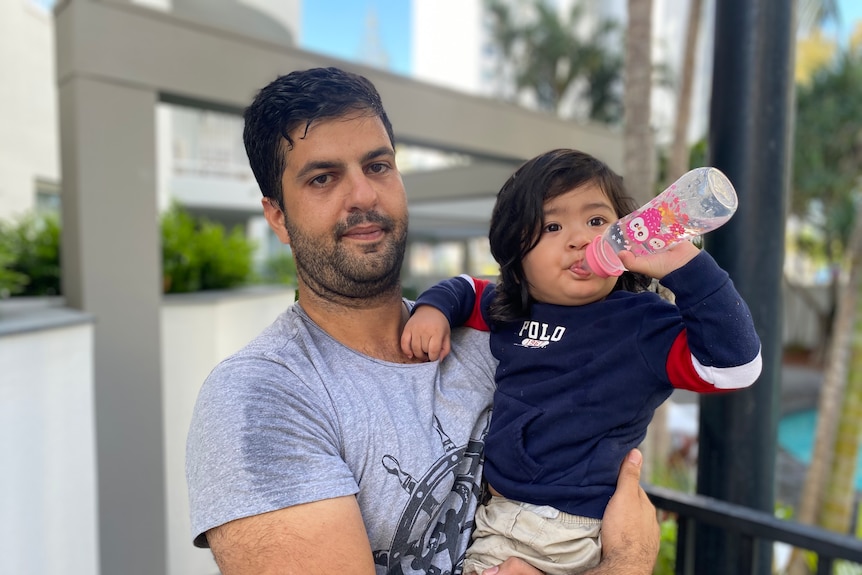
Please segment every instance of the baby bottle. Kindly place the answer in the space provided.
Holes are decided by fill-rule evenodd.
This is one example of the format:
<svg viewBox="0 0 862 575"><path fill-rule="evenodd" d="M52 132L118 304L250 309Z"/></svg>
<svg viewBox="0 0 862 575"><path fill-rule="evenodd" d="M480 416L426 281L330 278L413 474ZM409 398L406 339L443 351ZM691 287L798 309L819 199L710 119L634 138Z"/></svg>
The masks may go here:
<svg viewBox="0 0 862 575"><path fill-rule="evenodd" d="M628 250L639 256L662 251L681 241L693 238L718 228L731 218L738 206L738 200L732 184L722 172L712 167L700 167L687 172L660 194L639 209L613 223L587 246L585 256L587 265L594 274L601 277L620 276L625 270L617 254L620 250Z"/></svg>

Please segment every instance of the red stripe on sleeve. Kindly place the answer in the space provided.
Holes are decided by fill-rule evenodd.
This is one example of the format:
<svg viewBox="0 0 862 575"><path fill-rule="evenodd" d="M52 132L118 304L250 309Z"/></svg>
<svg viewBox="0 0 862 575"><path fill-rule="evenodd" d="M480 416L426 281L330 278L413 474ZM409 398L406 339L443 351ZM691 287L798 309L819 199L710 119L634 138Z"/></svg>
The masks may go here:
<svg viewBox="0 0 862 575"><path fill-rule="evenodd" d="M725 391L716 388L713 384L701 378L694 367L691 353L687 341L687 331L683 329L673 343L666 362L666 368L669 379L673 387L693 391L699 393L717 393Z"/></svg>
<svg viewBox="0 0 862 575"><path fill-rule="evenodd" d="M481 310L482 298L485 289L490 282L479 278L469 278L472 280L475 293L474 305L470 316L464 325L481 331L490 331L489 327L483 318Z"/></svg>

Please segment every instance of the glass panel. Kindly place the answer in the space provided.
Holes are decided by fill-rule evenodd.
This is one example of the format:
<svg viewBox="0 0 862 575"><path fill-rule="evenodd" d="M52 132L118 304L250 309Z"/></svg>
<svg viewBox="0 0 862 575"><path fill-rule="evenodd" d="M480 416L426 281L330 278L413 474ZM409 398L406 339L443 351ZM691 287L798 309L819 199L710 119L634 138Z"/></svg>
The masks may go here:
<svg viewBox="0 0 862 575"><path fill-rule="evenodd" d="M61 207L60 186L55 182L50 182L45 180L37 179L35 183L35 207L37 211L44 212L59 213Z"/></svg>

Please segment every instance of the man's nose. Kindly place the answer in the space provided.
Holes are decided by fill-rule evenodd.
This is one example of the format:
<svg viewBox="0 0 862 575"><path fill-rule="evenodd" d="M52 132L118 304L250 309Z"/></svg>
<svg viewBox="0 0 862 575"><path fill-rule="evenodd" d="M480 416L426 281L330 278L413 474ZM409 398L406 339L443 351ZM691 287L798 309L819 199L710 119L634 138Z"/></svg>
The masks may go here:
<svg viewBox="0 0 862 575"><path fill-rule="evenodd" d="M375 206L377 202L378 196L374 183L363 173L351 175L348 179L349 190L347 199L348 203L347 210L366 210Z"/></svg>

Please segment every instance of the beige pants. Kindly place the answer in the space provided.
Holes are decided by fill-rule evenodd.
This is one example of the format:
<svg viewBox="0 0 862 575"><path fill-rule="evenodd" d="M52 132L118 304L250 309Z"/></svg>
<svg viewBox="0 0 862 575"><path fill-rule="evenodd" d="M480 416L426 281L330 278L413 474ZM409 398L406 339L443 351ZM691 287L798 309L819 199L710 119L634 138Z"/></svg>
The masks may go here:
<svg viewBox="0 0 862 575"><path fill-rule="evenodd" d="M473 573L481 574L483 570L499 564L509 557L518 557L548 575L566 575L580 572L598 564L601 556L600 520L567 514L552 507L523 503L494 495L487 504L478 506L475 518L476 525L472 542L466 553L463 571L465 575Z"/></svg>

